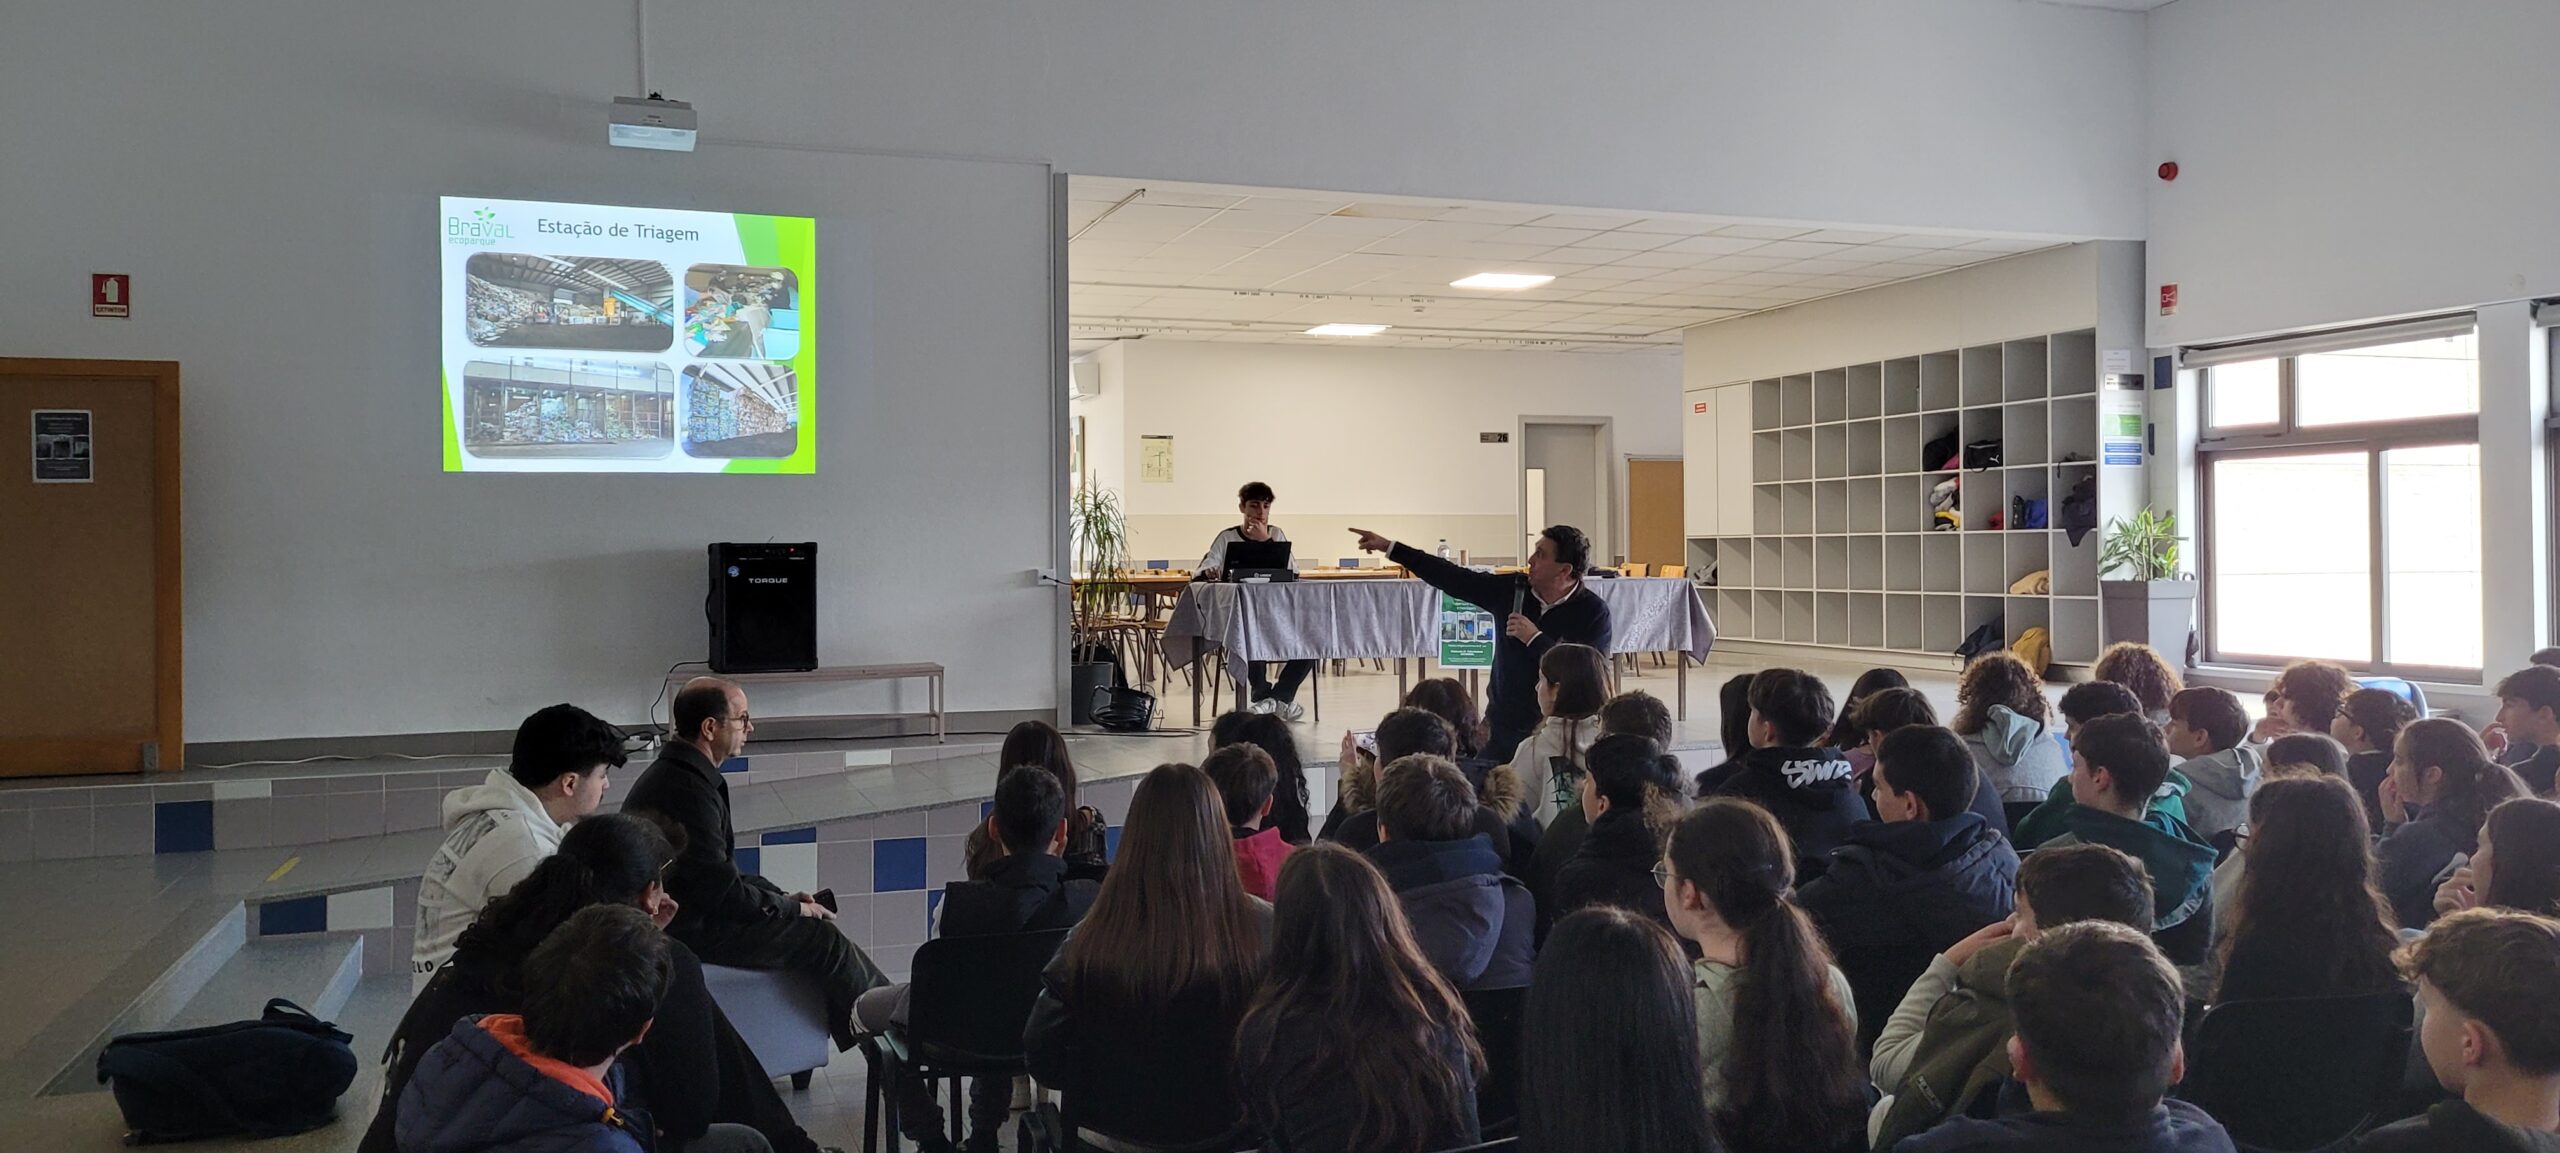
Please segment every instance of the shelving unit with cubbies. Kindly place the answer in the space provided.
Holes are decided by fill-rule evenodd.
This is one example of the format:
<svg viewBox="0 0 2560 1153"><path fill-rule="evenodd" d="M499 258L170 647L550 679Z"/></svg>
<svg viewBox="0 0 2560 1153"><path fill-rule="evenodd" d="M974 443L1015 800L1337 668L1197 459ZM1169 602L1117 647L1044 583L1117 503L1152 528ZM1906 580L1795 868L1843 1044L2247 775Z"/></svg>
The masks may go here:
<svg viewBox="0 0 2560 1153"><path fill-rule="evenodd" d="M2082 479L2097 485L2097 330L2081 329L1737 383L1725 395L1750 398L1750 534L1693 541L1694 556L1717 574L1711 602L1720 636L1740 640L1944 657L1978 627L1998 617L2008 642L2028 627L2048 628L2057 665L2093 663L2102 644L2096 532L2075 543L2057 526L2061 502ZM1929 494L1950 476L1958 481L1960 529L1934 530ZM2000 465L1963 470L1962 445L1999 440ZM2044 502L2045 523L2032 529L2011 522L2018 500ZM1952 435L1958 447L1945 459L1926 459L1924 450Z"/></svg>

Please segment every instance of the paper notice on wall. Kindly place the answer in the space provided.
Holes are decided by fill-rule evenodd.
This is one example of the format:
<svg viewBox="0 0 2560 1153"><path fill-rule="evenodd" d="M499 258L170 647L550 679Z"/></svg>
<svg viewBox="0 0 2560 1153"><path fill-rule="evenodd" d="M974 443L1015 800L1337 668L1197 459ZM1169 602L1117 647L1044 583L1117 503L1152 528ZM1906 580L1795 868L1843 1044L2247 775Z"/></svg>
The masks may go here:
<svg viewBox="0 0 2560 1153"><path fill-rule="evenodd" d="M1169 435L1141 435L1140 480L1145 483L1172 483L1174 479L1174 438Z"/></svg>
<svg viewBox="0 0 2560 1153"><path fill-rule="evenodd" d="M2101 464L2113 466L2140 466L2143 462L2146 400L2143 375L2128 373L2109 373L2102 376L2099 400L2099 451Z"/></svg>
<svg viewBox="0 0 2560 1153"><path fill-rule="evenodd" d="M1497 625L1493 614L1480 607L1443 593L1440 598L1439 615L1439 664L1446 669L1488 669L1492 667Z"/></svg>
<svg viewBox="0 0 2560 1153"><path fill-rule="evenodd" d="M2103 352L2101 370L2105 373L2127 373L2133 369L2133 351L2129 349L2108 349Z"/></svg>
<svg viewBox="0 0 2560 1153"><path fill-rule="evenodd" d="M33 410L32 415L32 462L34 483L92 483L94 479L91 410Z"/></svg>

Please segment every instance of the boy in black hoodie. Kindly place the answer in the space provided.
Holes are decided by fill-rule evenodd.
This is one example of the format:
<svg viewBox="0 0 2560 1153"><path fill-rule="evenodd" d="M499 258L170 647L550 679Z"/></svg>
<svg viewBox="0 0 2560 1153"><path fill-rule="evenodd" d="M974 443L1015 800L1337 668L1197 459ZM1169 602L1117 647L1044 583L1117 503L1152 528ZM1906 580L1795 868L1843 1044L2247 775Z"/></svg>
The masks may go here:
<svg viewBox="0 0 2560 1153"><path fill-rule="evenodd" d="M1039 766L1018 766L999 779L986 827L998 856L979 877L946 885L936 928L940 937L984 936L1071 928L1088 912L1100 888L1099 881L1066 879L1067 865L1060 855L1067 832L1065 794L1056 777ZM926 1153L953 1149L929 1084L913 1077L898 1083L900 1129ZM968 1150L994 1151L1013 1098L1012 1078L975 1078L970 1092ZM883 1032L906 1025L908 985L898 984L867 992L856 1004L856 1019L866 1032Z"/></svg>
<svg viewBox="0 0 2560 1153"><path fill-rule="evenodd" d="M2519 911L2483 908L2450 914L2402 953L2403 969L2416 980L2424 1017L2419 1044L2438 1081L2461 1099L2436 1104L2426 1114L2374 1130L2356 1147L2359 1153L2553 1153L2560 1145L2560 1018L2550 994L2560 983L2560 921Z"/></svg>
<svg viewBox="0 0 2560 1153"><path fill-rule="evenodd" d="M1727 795L1753 800L1775 815L1794 843L1799 888L1824 874L1831 851L1846 841L1849 829L1868 815L1854 787L1854 766L1840 750L1816 745L1833 723L1833 700L1824 683L1810 674L1796 669L1771 669L1754 675L1748 694L1750 751L1737 760L1706 771L1697 778L1697 796Z"/></svg>

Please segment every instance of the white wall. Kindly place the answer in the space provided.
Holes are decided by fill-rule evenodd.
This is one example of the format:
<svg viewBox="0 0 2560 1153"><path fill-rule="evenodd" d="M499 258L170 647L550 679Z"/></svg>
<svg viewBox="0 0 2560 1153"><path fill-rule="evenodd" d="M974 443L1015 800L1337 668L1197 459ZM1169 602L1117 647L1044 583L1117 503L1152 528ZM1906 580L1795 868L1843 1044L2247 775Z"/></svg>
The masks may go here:
<svg viewBox="0 0 2560 1153"><path fill-rule="evenodd" d="M1031 571L1050 564L1057 359L1049 347L1047 173L1032 165L715 147L685 156L607 149L598 99L631 88L627 7L605 4L344 5L325 0L272 0L252 5L18 4L1 47L0 220L8 221L0 276L0 355L176 359L184 366L188 739L197 741L510 728L533 707L570 699L619 719L641 716L669 663L702 656L706 541L815 538L822 545L822 659L945 661L954 709L1045 708L1054 697L1056 593L1035 588ZM820 470L814 478L447 475L438 470L436 198L441 192L816 215L822 292ZM91 320L82 309L89 271L133 274L133 320ZM820 703L765 693L759 715L809 711Z"/></svg>
<svg viewBox="0 0 2560 1153"><path fill-rule="evenodd" d="M1519 420L1523 415L1611 417L1617 455L1679 455L1679 361L1666 353L1589 354L1165 342L1151 339L1118 343L1126 417L1122 472L1134 557L1196 563L1218 529L1237 523L1236 489L1247 480L1264 480L1278 492L1273 520L1298 543L1297 556L1327 562L1356 553L1346 529L1354 523L1429 548L1442 536L1477 555L1518 556ZM1138 437L1173 434L1176 472L1170 485L1139 480ZM1480 444L1481 432L1510 432L1510 443ZM1623 461L1611 467L1623 486Z"/></svg>
<svg viewBox="0 0 2560 1153"><path fill-rule="evenodd" d="M745 6L649 2L650 83L701 104L706 131L761 140L1044 159L1077 173L1924 227L1968 228L2074 236L2139 236L2144 33L2140 14L2005 0L1621 0L1599 5L1530 0L1385 4L1348 0L1087 0L1071 3L774 0ZM599 51L629 43L609 6L587 19Z"/></svg>
<svg viewBox="0 0 2560 1153"><path fill-rule="evenodd" d="M2151 152L2140 165L2149 191L2149 283L2180 285L2179 315L2161 318L2149 308L2152 346L2193 344L2560 293L2560 217L2550 195L2560 184L2560 137L2551 118L2560 94L2550 63L2550 46L2560 42L2560 7L2545 0L2464 0L2457 4L2411 4L2398 0L2181 0L2150 13ZM2180 162L2181 177L2166 185L2146 174L2162 159Z"/></svg>

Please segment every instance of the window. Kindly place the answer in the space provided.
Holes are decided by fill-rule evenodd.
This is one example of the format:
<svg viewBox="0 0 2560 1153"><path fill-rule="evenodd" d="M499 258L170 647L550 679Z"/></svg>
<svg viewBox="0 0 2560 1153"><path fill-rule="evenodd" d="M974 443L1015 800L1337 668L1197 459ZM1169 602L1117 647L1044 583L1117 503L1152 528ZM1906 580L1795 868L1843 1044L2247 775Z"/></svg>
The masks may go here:
<svg viewBox="0 0 2560 1153"><path fill-rule="evenodd" d="M2476 337L2465 318L2189 354L2203 369L2205 427L2200 442L2205 646L2214 659L2253 665L2319 657L2371 672L2477 671L2483 661Z"/></svg>

